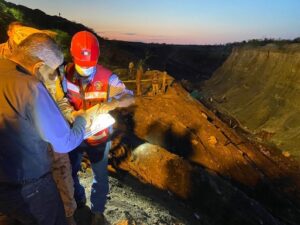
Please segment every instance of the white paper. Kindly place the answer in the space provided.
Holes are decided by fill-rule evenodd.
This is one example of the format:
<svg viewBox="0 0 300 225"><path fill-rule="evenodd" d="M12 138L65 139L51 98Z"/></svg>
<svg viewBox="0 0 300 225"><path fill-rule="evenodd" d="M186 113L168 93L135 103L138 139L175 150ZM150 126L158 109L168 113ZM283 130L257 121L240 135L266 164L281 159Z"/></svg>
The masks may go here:
<svg viewBox="0 0 300 225"><path fill-rule="evenodd" d="M93 107L89 109L86 111L87 115L87 122L85 134L84 139L88 138L88 137L92 136L100 131L105 129L109 127L115 123L115 119L109 114L97 114L97 111L99 107L99 104L98 104Z"/></svg>

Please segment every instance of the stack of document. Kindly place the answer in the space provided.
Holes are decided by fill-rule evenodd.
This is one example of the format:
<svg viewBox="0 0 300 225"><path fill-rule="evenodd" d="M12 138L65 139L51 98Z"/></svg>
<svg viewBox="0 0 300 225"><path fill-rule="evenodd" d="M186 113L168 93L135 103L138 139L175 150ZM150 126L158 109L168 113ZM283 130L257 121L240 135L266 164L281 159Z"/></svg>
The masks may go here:
<svg viewBox="0 0 300 225"><path fill-rule="evenodd" d="M91 136L92 136L100 131L105 129L109 127L115 123L115 119L109 114L108 113L104 114L99 114L97 113L99 106L100 108L99 104L98 104L93 107L89 109L86 111L87 115L86 120L87 120L86 129L85 133L84 138L85 139Z"/></svg>

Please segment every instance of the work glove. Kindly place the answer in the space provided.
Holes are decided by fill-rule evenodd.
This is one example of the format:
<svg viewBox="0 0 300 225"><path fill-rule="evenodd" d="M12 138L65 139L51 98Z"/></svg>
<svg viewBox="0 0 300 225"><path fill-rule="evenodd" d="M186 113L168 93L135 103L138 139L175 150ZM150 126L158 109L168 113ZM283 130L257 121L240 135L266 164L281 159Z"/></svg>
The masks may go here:
<svg viewBox="0 0 300 225"><path fill-rule="evenodd" d="M114 101L102 103L99 107L97 111L97 114L103 114L108 113L108 112L113 110L117 108L118 106L119 108L119 102L115 100L112 100Z"/></svg>
<svg viewBox="0 0 300 225"><path fill-rule="evenodd" d="M127 96L129 97L123 97L122 99L118 100L114 100L110 102L102 103L99 108L97 112L98 113L108 113L108 112L113 110L117 108L124 108L129 106L133 104L134 104L135 101L133 97L131 96Z"/></svg>

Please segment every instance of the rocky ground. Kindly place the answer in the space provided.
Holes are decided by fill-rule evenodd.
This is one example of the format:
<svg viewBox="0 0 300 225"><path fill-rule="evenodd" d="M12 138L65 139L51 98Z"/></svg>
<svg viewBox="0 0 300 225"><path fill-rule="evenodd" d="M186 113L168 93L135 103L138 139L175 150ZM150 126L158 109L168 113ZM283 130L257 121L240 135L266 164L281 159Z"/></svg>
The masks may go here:
<svg viewBox="0 0 300 225"><path fill-rule="evenodd" d="M182 201L175 198L170 192L164 191L160 191L148 185L142 183L128 174L123 173L120 173L109 176L110 192L106 208L105 215L107 220L107 224L120 225L173 225L206 224L199 214ZM90 220L89 209L86 208L76 212L76 218L79 222L80 225L89 224ZM80 173L81 182L85 186L88 199L90 195L90 187L92 180L92 175L89 171L85 173ZM90 201L88 200L87 206L90 207Z"/></svg>

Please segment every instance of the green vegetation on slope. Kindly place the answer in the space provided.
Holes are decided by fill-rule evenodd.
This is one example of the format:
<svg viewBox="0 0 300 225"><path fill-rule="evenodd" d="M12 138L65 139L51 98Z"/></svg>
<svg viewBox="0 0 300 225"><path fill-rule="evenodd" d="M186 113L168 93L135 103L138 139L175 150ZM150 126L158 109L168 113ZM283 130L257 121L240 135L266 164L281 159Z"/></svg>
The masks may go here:
<svg viewBox="0 0 300 225"><path fill-rule="evenodd" d="M211 79L206 82L202 88L202 93L208 101L212 103L218 110L236 119L244 129L256 135L259 140L275 145L279 149L292 154L300 159L300 153L299 149L300 141L300 119L299 115L300 109L300 44L291 44L279 46L271 44L263 47L247 47L235 49L222 67L218 69Z"/></svg>

